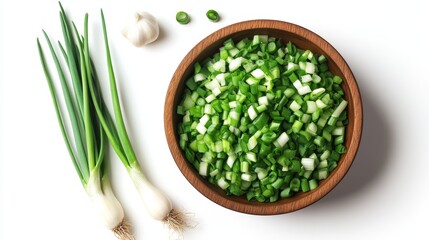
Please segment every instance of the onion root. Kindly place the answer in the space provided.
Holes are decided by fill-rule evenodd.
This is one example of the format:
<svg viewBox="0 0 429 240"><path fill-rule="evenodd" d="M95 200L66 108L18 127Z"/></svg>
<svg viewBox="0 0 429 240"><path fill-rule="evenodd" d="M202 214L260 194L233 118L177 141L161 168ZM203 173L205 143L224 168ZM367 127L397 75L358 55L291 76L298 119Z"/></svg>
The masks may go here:
<svg viewBox="0 0 429 240"><path fill-rule="evenodd" d="M163 219L163 222L168 229L181 236L187 228L191 228L195 227L195 225L191 220L189 214L175 209L172 209L168 215Z"/></svg>
<svg viewBox="0 0 429 240"><path fill-rule="evenodd" d="M112 229L112 230L117 238L121 240L135 240L134 236L132 233L132 228L130 223L125 219L123 219L121 223L119 225Z"/></svg>

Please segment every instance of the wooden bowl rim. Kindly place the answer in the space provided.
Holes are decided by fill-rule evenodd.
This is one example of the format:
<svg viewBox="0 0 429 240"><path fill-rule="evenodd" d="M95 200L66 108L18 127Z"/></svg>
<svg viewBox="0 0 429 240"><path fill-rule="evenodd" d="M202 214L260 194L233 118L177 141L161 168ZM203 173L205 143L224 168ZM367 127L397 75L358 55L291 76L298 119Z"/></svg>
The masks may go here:
<svg viewBox="0 0 429 240"><path fill-rule="evenodd" d="M249 214L264 215L270 215L288 213L309 206L322 198L332 190L342 179L346 174L353 162L358 150L362 133L363 117L361 97L357 83L351 70L345 60L333 46L320 36L309 30L293 23L275 20L262 19L258 20L251 20L235 23L217 30L202 40L190 50L178 66L169 84L165 99L164 114L164 123L165 133L170 151L176 164L184 176L191 184L195 188L207 198L221 206L235 211ZM351 130L347 129L346 138L350 138L347 153L343 154L337 167L329 176L327 179L321 181L318 188L312 191L305 193L300 193L291 198L283 199L273 203L268 203L250 202L242 198L233 196L227 196L221 189L217 189L201 177L193 167L185 158L178 144L173 118L176 113L175 109L176 94L187 69L192 66L203 50L217 43L216 47L231 35L251 30L267 30L285 31L309 41L316 46L329 55L329 60L336 64L344 77L343 89L345 82L350 92L350 96L348 110L355 117L348 121L353 123ZM349 106L354 106L351 110Z"/></svg>

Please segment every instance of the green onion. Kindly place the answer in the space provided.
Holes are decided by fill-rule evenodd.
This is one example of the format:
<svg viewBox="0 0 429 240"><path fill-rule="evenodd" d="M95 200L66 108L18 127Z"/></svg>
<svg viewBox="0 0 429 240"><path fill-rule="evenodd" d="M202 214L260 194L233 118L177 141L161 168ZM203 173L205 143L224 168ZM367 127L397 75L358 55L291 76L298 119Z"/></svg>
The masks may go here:
<svg viewBox="0 0 429 240"><path fill-rule="evenodd" d="M343 100L342 100L340 104L336 107L334 112L332 113L332 117L337 118L340 116L340 115L345 109L347 105L347 101Z"/></svg>
<svg viewBox="0 0 429 240"><path fill-rule="evenodd" d="M306 192L310 190L309 184L307 179L306 178L302 178L304 179L301 179L301 188L302 192Z"/></svg>
<svg viewBox="0 0 429 240"><path fill-rule="evenodd" d="M154 186L145 175L138 160L128 135L123 117L112 60L110 52L109 44L105 20L103 12L101 12L102 25L109 77L112 106L114 114L114 119L110 114L106 107L103 97L101 97L101 93L97 93L96 89L99 84L96 78L89 82L89 87L91 91L91 95L96 114L103 128L112 147L125 167L143 201L148 212L152 218L163 222L169 226L172 230L182 232L184 228L188 226L184 214L174 209L170 200L162 191ZM203 142L197 144L197 149L202 152L206 152L210 149ZM198 97L198 93L196 92L187 100L195 102ZM208 169L203 166L200 168L202 174L207 174ZM183 109L189 109L189 106L183 106ZM187 138L184 134L182 140ZM191 104L192 108L197 106ZM203 127L199 128L202 132ZM186 145L184 140L182 144Z"/></svg>
<svg viewBox="0 0 429 240"><path fill-rule="evenodd" d="M105 160L106 152L106 136L100 122L93 113L94 107L89 88L89 83L98 77L93 69L92 60L89 54L88 41L88 14L85 15L84 28L84 36L80 35L73 22L72 27L60 2L60 18L64 40L64 43L58 42L66 66L63 66L62 62L57 54L51 41L44 30L43 33L54 61L61 87L61 91L54 85L54 80L49 70L41 43L37 38L37 45L43 70L49 87L59 125L68 151L73 164L83 186L91 200L94 208L105 226L113 231L119 239L134 239L130 232L129 225L124 220L124 210L114 194L109 179L107 165ZM95 98L99 99L101 95L100 87L97 85L92 88ZM62 111L59 95L60 91L63 97L68 114ZM104 104L100 111L106 111ZM71 76L69 81L67 75ZM66 130L71 127L71 131Z"/></svg>
<svg viewBox="0 0 429 240"><path fill-rule="evenodd" d="M207 18L211 21L214 22L218 22L220 19L220 17L217 11L213 10L208 10L206 13Z"/></svg>
<svg viewBox="0 0 429 240"><path fill-rule="evenodd" d="M322 65L327 64L327 59L309 50L298 49L292 42L286 43L266 35L256 35L252 38L241 39L237 43L228 38L216 54L198 63L198 70L193 73L185 85L184 94L177 108L179 121L178 134L180 138L180 146L189 162L194 165L202 177L215 184L231 195L245 195L249 201L269 202L292 196L299 191L306 192L315 189L321 180L326 179L335 168L342 154L348 149L344 146L347 121L347 102L342 98L341 79L327 70L321 71ZM227 163L216 167L217 172L209 169L213 161L219 161Z"/></svg>
<svg viewBox="0 0 429 240"><path fill-rule="evenodd" d="M176 21L180 23L181 24L186 24L190 22L190 17L187 13L183 11L180 11L176 13Z"/></svg>

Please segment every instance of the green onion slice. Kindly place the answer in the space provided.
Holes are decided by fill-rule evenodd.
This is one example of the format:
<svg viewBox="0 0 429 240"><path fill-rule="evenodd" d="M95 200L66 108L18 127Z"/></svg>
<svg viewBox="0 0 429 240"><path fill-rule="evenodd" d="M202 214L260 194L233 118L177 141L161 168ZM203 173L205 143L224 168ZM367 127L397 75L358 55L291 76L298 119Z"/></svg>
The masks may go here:
<svg viewBox="0 0 429 240"><path fill-rule="evenodd" d="M189 14L183 11L180 11L176 13L176 21L180 23L181 24L185 24L189 23L190 19L190 18Z"/></svg>
<svg viewBox="0 0 429 240"><path fill-rule="evenodd" d="M213 22L218 22L220 19L220 17L217 11L211 9L209 10L208 10L206 14L207 18Z"/></svg>

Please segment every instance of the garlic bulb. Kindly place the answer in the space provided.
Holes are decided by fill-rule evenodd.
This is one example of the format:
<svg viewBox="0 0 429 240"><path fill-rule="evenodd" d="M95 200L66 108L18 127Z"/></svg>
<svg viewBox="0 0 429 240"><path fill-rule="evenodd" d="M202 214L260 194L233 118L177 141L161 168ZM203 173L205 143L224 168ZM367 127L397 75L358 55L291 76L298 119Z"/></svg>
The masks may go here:
<svg viewBox="0 0 429 240"><path fill-rule="evenodd" d="M123 29L122 33L131 43L137 47L141 47L154 41L158 38L159 34L159 26L157 21L155 17L149 13L145 12L136 12L134 15L134 20L127 26Z"/></svg>

